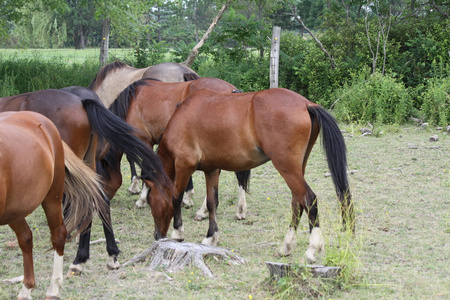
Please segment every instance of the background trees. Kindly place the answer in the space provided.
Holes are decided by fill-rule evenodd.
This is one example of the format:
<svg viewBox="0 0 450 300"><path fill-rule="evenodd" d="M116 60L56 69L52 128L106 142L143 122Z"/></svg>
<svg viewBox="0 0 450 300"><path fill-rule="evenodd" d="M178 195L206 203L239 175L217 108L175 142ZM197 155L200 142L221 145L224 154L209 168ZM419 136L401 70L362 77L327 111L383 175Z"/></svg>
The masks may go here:
<svg viewBox="0 0 450 300"><path fill-rule="evenodd" d="M361 92L361 88L372 86L366 97L372 95L381 98L404 99L406 113L402 114L404 122L411 115L418 117L431 107L425 101L432 98L428 88L437 84L450 74L450 3L446 0L281 0L277 1L257 0L234 0L204 45L200 49L193 66L202 76L212 76L224 79L247 91L269 88L268 56L272 26L282 26L279 86L294 90L327 107L334 107L345 114L348 121L365 121L361 114L347 111L349 107L373 111L367 105L375 103L354 95L361 103L355 106L350 105L352 94ZM46 48L71 47L79 49L86 47L126 47L135 49L134 56L124 58L128 63L141 67L165 61L185 61L190 51L206 31L224 2L208 0L147 1L103 0L41 0L29 2L20 1L4 1L0 9L1 45L11 47L36 47ZM396 87L389 90L398 90L397 83L404 91L401 97L386 94L389 89L382 89L377 80ZM441 97L442 107L448 106L448 97ZM315 36L316 40L312 39L305 27ZM103 32L104 28L109 29L110 35ZM397 117L388 122L400 122ZM441 93L450 93L445 87Z"/></svg>

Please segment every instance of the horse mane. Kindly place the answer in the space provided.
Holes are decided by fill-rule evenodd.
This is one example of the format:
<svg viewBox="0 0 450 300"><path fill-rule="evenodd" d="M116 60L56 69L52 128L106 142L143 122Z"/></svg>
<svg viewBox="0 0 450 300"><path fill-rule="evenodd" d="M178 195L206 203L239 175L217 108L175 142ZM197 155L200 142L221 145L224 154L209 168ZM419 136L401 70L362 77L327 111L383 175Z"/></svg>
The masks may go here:
<svg viewBox="0 0 450 300"><path fill-rule="evenodd" d="M119 69L127 67L128 65L123 62L119 61L115 61L102 67L88 87L89 89L93 89L95 85L96 86L100 85L109 73L117 69Z"/></svg>
<svg viewBox="0 0 450 300"><path fill-rule="evenodd" d="M195 73L189 72L190 73L186 73L182 76L184 76L184 81L190 81L201 78Z"/></svg>
<svg viewBox="0 0 450 300"><path fill-rule="evenodd" d="M127 120L126 119L131 102L135 99L136 91L138 87L144 85L149 85L145 80L138 80L127 87L123 90L109 107L109 110L123 120Z"/></svg>

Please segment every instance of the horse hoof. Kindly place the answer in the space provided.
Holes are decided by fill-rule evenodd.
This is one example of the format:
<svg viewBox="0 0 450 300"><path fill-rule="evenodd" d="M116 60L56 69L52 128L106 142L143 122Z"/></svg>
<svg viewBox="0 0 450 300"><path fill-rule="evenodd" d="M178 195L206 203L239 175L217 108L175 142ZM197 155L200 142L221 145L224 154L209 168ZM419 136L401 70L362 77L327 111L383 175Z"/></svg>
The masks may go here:
<svg viewBox="0 0 450 300"><path fill-rule="evenodd" d="M148 206L148 202L147 204L146 200L144 200L140 199L136 201L135 206L136 209L140 209L144 208Z"/></svg>
<svg viewBox="0 0 450 300"><path fill-rule="evenodd" d="M201 221L205 219L206 219L207 215L206 214L202 214L197 212L194 219L196 221Z"/></svg>
<svg viewBox="0 0 450 300"><path fill-rule="evenodd" d="M219 236L217 232L212 236L210 237L205 237L202 242L203 245L216 246L217 246L219 238Z"/></svg>
<svg viewBox="0 0 450 300"><path fill-rule="evenodd" d="M120 268L120 263L118 261L117 256L109 256L108 260L107 265L106 264L108 270L115 270L119 268Z"/></svg>
<svg viewBox="0 0 450 300"><path fill-rule="evenodd" d="M236 220L240 220L238 221L243 220L247 219L246 218L246 215L244 214L236 214L234 218Z"/></svg>
<svg viewBox="0 0 450 300"><path fill-rule="evenodd" d="M71 264L69 268L69 270L66 276L66 277L77 276L81 275L83 268L82 264L76 264L78 265Z"/></svg>
<svg viewBox="0 0 450 300"><path fill-rule="evenodd" d="M182 225L179 229L174 229L171 235L171 239L176 241L180 242L184 241L184 229Z"/></svg>

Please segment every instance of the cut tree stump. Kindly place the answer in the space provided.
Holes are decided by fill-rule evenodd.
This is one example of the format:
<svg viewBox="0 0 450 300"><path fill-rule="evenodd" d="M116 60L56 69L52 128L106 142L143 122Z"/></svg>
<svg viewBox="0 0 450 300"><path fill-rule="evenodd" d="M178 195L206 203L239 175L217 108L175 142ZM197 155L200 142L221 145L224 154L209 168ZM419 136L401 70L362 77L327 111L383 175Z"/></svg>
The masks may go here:
<svg viewBox="0 0 450 300"><path fill-rule="evenodd" d="M269 270L271 278L275 277L279 278L289 276L297 276L302 273L303 269L309 271L314 277L331 278L335 278L340 274L341 268L339 267L330 267L318 265L298 265L281 263L269 262L265 262Z"/></svg>
<svg viewBox="0 0 450 300"><path fill-rule="evenodd" d="M150 262L149 269L154 270L158 270L162 269L168 272L174 272L179 271L188 266L194 266L198 268L207 276L214 277L213 273L205 263L204 258L213 258L217 260L227 260L228 265L237 265L244 264L245 260L235 254L231 251L224 248L216 247L207 245L184 242L179 242L168 239L163 239L154 242L150 248L137 255L124 264L123 267L138 262L143 262L148 259Z"/></svg>

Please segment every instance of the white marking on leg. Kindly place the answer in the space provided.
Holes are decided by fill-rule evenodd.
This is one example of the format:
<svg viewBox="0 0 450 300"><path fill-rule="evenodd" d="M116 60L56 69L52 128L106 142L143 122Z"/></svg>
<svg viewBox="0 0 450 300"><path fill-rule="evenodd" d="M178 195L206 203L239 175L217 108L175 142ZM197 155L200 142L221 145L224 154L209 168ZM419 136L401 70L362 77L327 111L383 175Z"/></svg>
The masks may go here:
<svg viewBox="0 0 450 300"><path fill-rule="evenodd" d="M283 245L279 250L278 253L279 256L289 256L292 252L295 247L296 239L296 232L294 228L290 226L285 237Z"/></svg>
<svg viewBox="0 0 450 300"><path fill-rule="evenodd" d="M185 192L183 196L183 205L185 205L187 207L191 207L194 205L193 198L195 193L193 188L190 190Z"/></svg>
<svg viewBox="0 0 450 300"><path fill-rule="evenodd" d="M114 270L120 268L120 263L119 263L116 255L110 255L112 256L108 256L107 263L107 269L110 270Z"/></svg>
<svg viewBox="0 0 450 300"><path fill-rule="evenodd" d="M184 228L183 224L182 226L178 228L180 229L174 229L171 235L171 239L176 240L184 240Z"/></svg>
<svg viewBox="0 0 450 300"><path fill-rule="evenodd" d="M145 184L142 189L142 191L139 200L136 201L135 206L137 208L143 208L147 206L148 206L147 200L147 196L149 191L149 189Z"/></svg>
<svg viewBox="0 0 450 300"><path fill-rule="evenodd" d="M307 250L305 254L307 259L309 263L314 263L316 260L315 254L316 252L321 253L324 251L324 243L321 231L322 230L318 227L314 227L312 230L310 238L310 243Z"/></svg>
<svg viewBox="0 0 450 300"><path fill-rule="evenodd" d="M32 299L31 294L31 293L33 289L29 289L24 286L26 285L23 285L23 286L20 292L19 291L18 299L27 299L31 300Z"/></svg>
<svg viewBox="0 0 450 300"><path fill-rule="evenodd" d="M202 242L202 244L207 245L213 246L217 246L219 239L219 234L220 233L216 232L210 237L205 237Z"/></svg>
<svg viewBox="0 0 450 300"><path fill-rule="evenodd" d="M208 216L207 201L207 197L205 197L205 199L200 209L196 212L195 219L196 221L200 221L204 219Z"/></svg>
<svg viewBox="0 0 450 300"><path fill-rule="evenodd" d="M140 186L140 179L139 179L135 176L133 176L131 185L130 186L127 190L133 194L138 194L140 191L139 184Z"/></svg>
<svg viewBox="0 0 450 300"><path fill-rule="evenodd" d="M247 206L246 201L245 191L242 186L239 186L239 199L237 207L237 209L235 217L236 220L244 220L246 217Z"/></svg>
<svg viewBox="0 0 450 300"><path fill-rule="evenodd" d="M62 287L63 279L63 256L58 255L58 254L55 250L54 253L54 259L53 272L51 280L51 284L47 291L46 296L46 297L51 298L58 298L60 297L59 293L59 289Z"/></svg>

